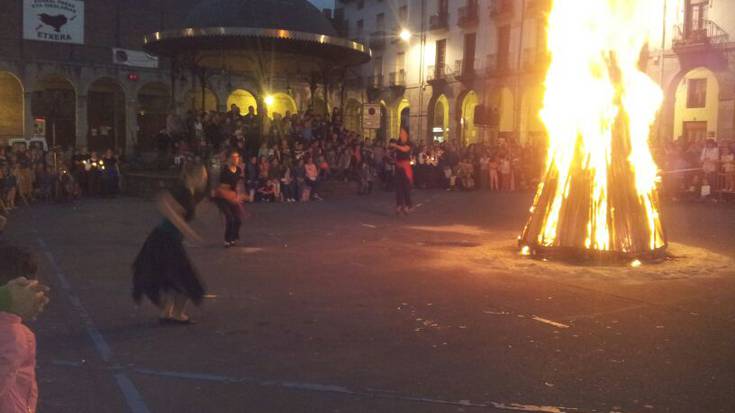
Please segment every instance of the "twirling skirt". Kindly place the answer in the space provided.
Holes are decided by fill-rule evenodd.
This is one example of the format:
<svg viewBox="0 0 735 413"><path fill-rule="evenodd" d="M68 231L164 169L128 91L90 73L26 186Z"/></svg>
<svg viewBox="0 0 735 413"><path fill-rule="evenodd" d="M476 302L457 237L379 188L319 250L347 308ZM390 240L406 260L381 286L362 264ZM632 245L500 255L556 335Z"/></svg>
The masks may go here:
<svg viewBox="0 0 735 413"><path fill-rule="evenodd" d="M177 293L185 295L196 304L200 304L205 292L205 288L196 270L190 260L182 244L183 236L170 222L166 222L156 227L148 237L140 251L133 265L133 299L139 304L144 294L152 303L161 306L161 293Z"/></svg>

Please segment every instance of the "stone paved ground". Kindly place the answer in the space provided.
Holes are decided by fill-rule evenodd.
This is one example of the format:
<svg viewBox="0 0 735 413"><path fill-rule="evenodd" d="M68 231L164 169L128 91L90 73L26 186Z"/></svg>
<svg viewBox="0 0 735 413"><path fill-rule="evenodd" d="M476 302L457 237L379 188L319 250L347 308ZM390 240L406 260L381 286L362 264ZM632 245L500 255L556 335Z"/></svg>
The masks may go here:
<svg viewBox="0 0 735 413"><path fill-rule="evenodd" d="M41 412L428 412L520 411L641 412L735 412L735 268L721 266L702 272L669 272L667 277L656 276L658 269L644 266L639 274L622 268L597 277L596 270L577 266L566 272L545 263L514 259L513 243L524 221L530 194L451 193L424 191L415 194L420 207L410 218L393 217L390 193L300 205L256 205L245 229L246 246L230 250L220 248L220 217L211 205L202 205L196 225L208 241L189 250L215 297L191 313L200 323L190 327L160 327L152 305L134 306L130 298L130 264L147 233L159 219L151 202L136 199L88 200L74 206L38 206L14 213L6 237L33 247L40 254L40 278L53 286L53 302L33 328L37 332ZM735 258L735 210L731 205L681 204L665 206L671 241L708 251L718 264Z"/></svg>

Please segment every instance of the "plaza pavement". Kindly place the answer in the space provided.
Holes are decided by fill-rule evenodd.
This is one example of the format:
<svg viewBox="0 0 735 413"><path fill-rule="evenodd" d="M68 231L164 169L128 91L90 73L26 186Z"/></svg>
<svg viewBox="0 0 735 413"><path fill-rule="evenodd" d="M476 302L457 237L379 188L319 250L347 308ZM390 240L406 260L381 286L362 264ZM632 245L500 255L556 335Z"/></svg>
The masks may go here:
<svg viewBox="0 0 735 413"><path fill-rule="evenodd" d="M389 193L380 193L365 197L349 196L301 205L260 204L249 207L254 216L243 227L244 246L226 251L220 246L221 218L210 204L201 205L196 225L207 241L188 249L215 297L190 312L199 323L189 327L159 327L155 310L149 303L137 308L130 299L130 265L148 232L160 220L151 201L127 198L24 208L13 214L5 237L33 248L39 256L41 279L52 286L52 304L32 327L37 334L41 412L471 412L479 411L608 412L735 412L735 272L733 268L668 277L634 275L597 277L585 266L561 273L539 262L512 258L514 242L525 220L531 194L446 193L441 191L416 191L417 212L406 218L394 217ZM673 204L663 210L671 241L707 250L723 259L735 259L735 209L732 205Z"/></svg>

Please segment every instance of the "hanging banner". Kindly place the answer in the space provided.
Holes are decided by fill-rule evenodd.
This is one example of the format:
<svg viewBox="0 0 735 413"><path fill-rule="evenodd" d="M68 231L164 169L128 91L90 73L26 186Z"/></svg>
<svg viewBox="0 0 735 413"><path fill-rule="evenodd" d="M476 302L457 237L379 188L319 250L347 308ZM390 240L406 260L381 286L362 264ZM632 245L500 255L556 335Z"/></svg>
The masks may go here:
<svg viewBox="0 0 735 413"><path fill-rule="evenodd" d="M23 0L23 38L27 40L34 40L61 43L84 44L84 2L79 0Z"/></svg>
<svg viewBox="0 0 735 413"><path fill-rule="evenodd" d="M143 51L134 50L117 48L112 48L113 56L113 63L116 64L137 67L154 68L158 68L158 57L149 54Z"/></svg>
<svg viewBox="0 0 735 413"><path fill-rule="evenodd" d="M362 125L364 129L380 129L381 125L381 117L380 104L363 104L362 119Z"/></svg>

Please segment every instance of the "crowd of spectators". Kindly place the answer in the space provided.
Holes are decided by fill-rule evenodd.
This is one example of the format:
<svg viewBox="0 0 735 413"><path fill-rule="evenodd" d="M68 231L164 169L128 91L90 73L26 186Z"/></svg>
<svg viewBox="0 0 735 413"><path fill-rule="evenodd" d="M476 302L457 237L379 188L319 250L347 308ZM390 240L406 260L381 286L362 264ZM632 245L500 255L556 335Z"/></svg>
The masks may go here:
<svg viewBox="0 0 735 413"><path fill-rule="evenodd" d="M228 112L188 113L182 117L170 115L165 129L156 137L158 153L172 165L181 165L187 158L197 158L209 162L214 176L224 162L227 151L233 149L239 152L244 185L241 190L249 193L251 201L290 202L320 199L320 184L328 179L356 182L358 194L369 194L377 185L387 190L392 189L394 165L393 153L388 148L392 140L369 140L344 128L340 111L337 107L328 116L309 112L281 115L275 114L272 119L257 116L252 107L243 115L234 104ZM449 143L437 143L415 146L412 162L416 171L416 185L421 188L445 188L449 190L478 190L511 191L530 188L537 180L543 159L541 148L529 146L522 147L500 138L495 145L475 144L465 147Z"/></svg>
<svg viewBox="0 0 735 413"><path fill-rule="evenodd" d="M5 215L20 205L28 205L37 201L61 201L75 199L82 195L93 196L114 196L119 192L120 186L119 156L109 149L102 156L93 151L89 153L86 149L64 151L59 148L45 149L39 144L33 144L29 147L24 144L17 144L13 146L0 147L0 213Z"/></svg>
<svg viewBox="0 0 735 413"><path fill-rule="evenodd" d="M188 159L197 159L208 164L214 182L229 150L239 151L243 176L241 189L254 202L296 202L322 199L320 188L326 180L355 182L358 194L368 194L376 188L392 190L394 166L393 152L387 148L393 140L367 139L345 128L339 108L326 115L311 112L276 114L271 118L257 115L251 106L244 114L235 104L226 112L187 113L183 116L169 115L164 129L155 138L156 163L165 168L178 168ZM82 148L63 151L56 148L46 151L40 146L0 146L0 214L7 215L11 209L37 201L63 201L85 196L115 196L120 190L120 155L110 150L99 153ZM479 190L502 191L530 190L535 187L542 173L545 148L531 145L521 146L511 139L498 138L493 144L479 143L463 146L451 142L415 143L411 159L415 171L415 187L464 191ZM700 196L718 191L735 192L735 149L731 142L710 140L684 145L681 140L664 146L655 154L663 172L665 193L674 198L688 192Z"/></svg>
<svg viewBox="0 0 735 413"><path fill-rule="evenodd" d="M735 193L735 143L728 140L719 140L709 139L690 142L680 139L666 145L657 154L659 164L664 172L663 176L664 192L668 197L676 199L685 197L694 198L706 197L712 194L730 194Z"/></svg>

